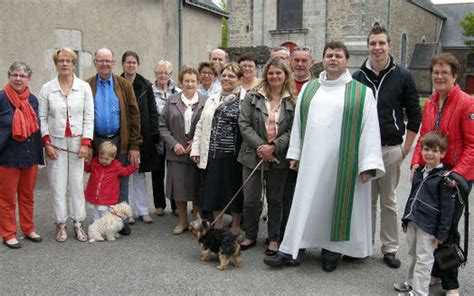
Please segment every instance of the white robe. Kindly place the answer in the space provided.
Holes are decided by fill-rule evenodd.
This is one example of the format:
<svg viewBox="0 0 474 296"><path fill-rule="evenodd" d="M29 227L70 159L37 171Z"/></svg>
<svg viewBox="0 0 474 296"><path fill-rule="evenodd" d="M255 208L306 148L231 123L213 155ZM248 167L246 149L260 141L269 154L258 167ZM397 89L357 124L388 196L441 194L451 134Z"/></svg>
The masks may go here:
<svg viewBox="0 0 474 296"><path fill-rule="evenodd" d="M296 258L299 248L319 247L332 251L355 257L364 257L372 255L371 212L371 182L362 183L358 176L355 186L350 235L350 240L334 242L330 241L334 200L335 196L340 137L344 104L345 86L352 78L348 70L336 80L328 81L324 72L320 74L320 86L312 100L309 108L303 148L300 142L300 100L308 83L302 88L297 102L287 158L300 161L297 181L292 205L283 241L279 250ZM375 100L371 90L367 88L364 107L359 146L358 172L375 169L377 178L384 174L384 168L381 149L379 126Z"/></svg>

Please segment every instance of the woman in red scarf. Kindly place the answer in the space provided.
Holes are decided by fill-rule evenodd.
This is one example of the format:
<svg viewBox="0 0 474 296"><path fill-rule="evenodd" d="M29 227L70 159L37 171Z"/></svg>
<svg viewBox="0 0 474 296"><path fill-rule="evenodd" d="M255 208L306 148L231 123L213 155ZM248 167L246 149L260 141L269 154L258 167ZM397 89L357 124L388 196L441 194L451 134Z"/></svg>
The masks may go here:
<svg viewBox="0 0 474 296"><path fill-rule="evenodd" d="M40 242L41 238L35 231L33 222L34 212L33 194L39 163L43 164L43 156L38 117L38 102L35 96L31 94L28 86L32 72L29 66L21 62L14 62L8 70L9 81L0 93L0 181L0 228L0 235L3 239L3 243L8 247L14 249L20 248L21 244L17 241L16 218L15 212L16 206L16 199L18 195L20 226L25 238L33 242Z"/></svg>

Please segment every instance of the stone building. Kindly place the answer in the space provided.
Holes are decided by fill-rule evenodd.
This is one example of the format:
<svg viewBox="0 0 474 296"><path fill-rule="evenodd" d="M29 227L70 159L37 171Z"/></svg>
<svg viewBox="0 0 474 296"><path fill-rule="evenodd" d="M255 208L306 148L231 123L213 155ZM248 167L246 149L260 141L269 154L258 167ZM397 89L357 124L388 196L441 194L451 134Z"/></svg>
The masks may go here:
<svg viewBox="0 0 474 296"><path fill-rule="evenodd" d="M451 52L456 56L462 66L458 81L461 87L470 94L474 94L474 50L465 45L466 38L463 34L464 30L460 25L460 22L468 12L474 12L474 3L458 3L456 4L450 4L436 5L435 7L446 15L447 19L443 26L441 34L441 47L443 52Z"/></svg>
<svg viewBox="0 0 474 296"><path fill-rule="evenodd" d="M303 45L311 47L316 61L321 60L322 50L325 43L331 40L339 40L345 42L351 53L349 68L353 69L358 68L367 56L366 38L369 31L376 21L387 28L391 36L393 45L392 54L400 65L407 67L416 44L422 42L438 43L444 18L443 14L434 8L430 0L339 0L325 1L303 0L231 0L229 4L229 44L236 47L247 46L286 46L290 48Z"/></svg>
<svg viewBox="0 0 474 296"><path fill-rule="evenodd" d="M113 50L117 61L114 70L117 74L122 72L120 60L122 53L127 50L135 50L140 56L141 63L139 72L151 79L156 62L162 59L170 60L177 71L179 58L178 42L179 38L178 21L179 1L172 0L3 0L0 13L0 68L4 75L0 75L4 83L7 79L6 74L8 66L15 60L20 60L29 64L34 72L31 84L32 92L37 92L42 84L56 75L51 56L55 48L67 46L78 52L79 59L76 71L79 77L86 78L95 73L95 69L92 63L94 53L98 48L107 47ZM210 0L184 0L183 19L183 64L195 64L208 56L208 51L220 45L222 16L227 17L227 13L221 10Z"/></svg>

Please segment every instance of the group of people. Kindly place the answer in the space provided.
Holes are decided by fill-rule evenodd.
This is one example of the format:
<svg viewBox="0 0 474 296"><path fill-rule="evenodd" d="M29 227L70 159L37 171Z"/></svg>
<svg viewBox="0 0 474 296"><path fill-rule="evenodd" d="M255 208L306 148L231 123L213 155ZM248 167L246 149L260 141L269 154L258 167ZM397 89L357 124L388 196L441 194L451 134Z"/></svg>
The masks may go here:
<svg viewBox="0 0 474 296"><path fill-rule="evenodd" d="M323 72L316 78L312 76L313 56L309 47L296 47L291 52L285 47L272 48L270 58L257 79L257 61L251 55L242 55L237 62L229 62L227 52L218 48L196 67L183 66L178 75L179 89L171 79L173 66L167 61L159 61L155 69L156 80L151 82L138 73L140 58L135 51L126 51L122 57L123 75L112 74L115 58L111 50L103 48L96 51L94 61L97 74L83 82L73 72L78 58L72 49L62 48L54 52L53 59L58 76L43 86L37 99L28 89L32 71L24 62L14 62L8 70L9 81L0 93L0 179L0 235L8 248L22 247L17 239L15 209L18 196L21 229L25 238L35 242L42 241L33 224L33 193L39 164L46 163L58 243L68 240L67 223L71 219L76 240L88 241L83 225L87 208L94 221L116 204L126 200L132 207L134 215L146 223L151 223L145 172L151 172L156 215L164 215L167 197L179 221L172 232L178 235L188 230L188 202L192 202L193 219L200 215L213 220L213 228L225 228L223 215L228 212L232 218L228 231L240 237L242 225L245 235L239 244L242 251L256 246L264 198L268 207L268 230L264 263L272 267L298 265L306 248L321 247L323 271L334 271L342 257L350 261L372 256L377 208L380 203L380 237L384 262L391 268L400 268L398 256L400 224L406 233L412 260L407 281L394 287L411 295L427 295L429 285L440 282L450 295L458 295L457 270L441 271L434 261L433 252L441 243L460 243L457 226L464 207L455 190L457 183L445 177L456 173L470 184L474 177L474 100L457 86L459 63L450 53L439 54L432 59L431 70L434 93L424 106L423 117L413 77L407 70L397 65L390 53L391 41L384 27L375 26L367 36L369 57L352 76L347 67L350 54L344 43L331 41L325 45L322 58ZM398 218L395 192L400 178L400 165L412 148L421 125L421 130L412 161L413 187L401 222ZM123 235L130 234L134 219L124 221ZM91 173L85 192L83 188L84 171Z"/></svg>

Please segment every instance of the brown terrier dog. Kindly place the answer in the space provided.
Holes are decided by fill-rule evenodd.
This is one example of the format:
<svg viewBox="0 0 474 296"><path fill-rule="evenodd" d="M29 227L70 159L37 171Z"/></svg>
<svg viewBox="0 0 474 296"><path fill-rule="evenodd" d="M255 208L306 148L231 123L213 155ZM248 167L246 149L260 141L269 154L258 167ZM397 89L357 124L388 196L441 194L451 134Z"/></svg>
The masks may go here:
<svg viewBox="0 0 474 296"><path fill-rule="evenodd" d="M221 229L214 229L207 220L202 220L198 213L196 220L192 221L190 226L192 234L197 238L201 248L202 255L200 259L203 261L210 261L210 252L212 252L218 256L220 263L217 268L223 270L229 265L231 258L237 268L241 266L240 246L237 241L237 238L228 231Z"/></svg>

